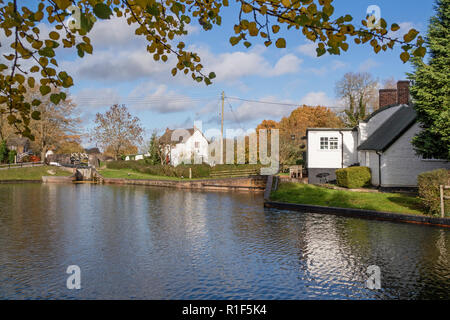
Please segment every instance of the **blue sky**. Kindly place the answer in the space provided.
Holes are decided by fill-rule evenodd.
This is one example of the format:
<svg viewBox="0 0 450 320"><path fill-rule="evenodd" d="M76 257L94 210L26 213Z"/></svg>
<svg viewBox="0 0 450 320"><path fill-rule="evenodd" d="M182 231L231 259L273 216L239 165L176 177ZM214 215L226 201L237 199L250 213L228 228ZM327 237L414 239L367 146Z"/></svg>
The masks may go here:
<svg viewBox="0 0 450 320"><path fill-rule="evenodd" d="M75 84L70 91L79 108L86 128L91 127L95 113L105 111L111 103L124 103L142 122L149 136L154 128L160 132L166 128L192 127L194 120L202 120L205 128L220 127L220 95L223 90L228 97L296 104L323 105L335 108L341 107L336 100L334 89L335 83L347 72L368 71L381 80L391 77L404 80L405 73L411 70L410 64L402 64L399 58L400 50L396 50L375 54L369 46L351 45L348 51L339 56L326 55L319 58L315 56L314 46L298 31L282 29L279 34L287 39L286 49L265 48L261 39L252 39L253 45L248 49L241 44L234 47L227 40L234 34L233 26L238 20L237 5L231 1L231 7L225 9L222 17L223 25L206 32L193 23L190 35L182 40L198 52L207 71L215 71L217 78L211 86L194 83L190 77L182 75L173 77L169 74L174 63L153 62L151 57L145 50L145 42L134 36L134 27L128 27L124 21L119 19L105 20L97 22L90 34L95 53L82 59L67 51L58 52L59 64L73 76ZM334 0L334 17L349 13L353 16L356 24L365 17L368 5L378 5L381 10L381 16L389 23L398 22L404 31L412 27L422 32L426 31L428 20L433 13L433 1L403 0ZM253 128L263 119L279 120L290 113L295 107L253 103L229 99L225 104L225 128Z"/></svg>

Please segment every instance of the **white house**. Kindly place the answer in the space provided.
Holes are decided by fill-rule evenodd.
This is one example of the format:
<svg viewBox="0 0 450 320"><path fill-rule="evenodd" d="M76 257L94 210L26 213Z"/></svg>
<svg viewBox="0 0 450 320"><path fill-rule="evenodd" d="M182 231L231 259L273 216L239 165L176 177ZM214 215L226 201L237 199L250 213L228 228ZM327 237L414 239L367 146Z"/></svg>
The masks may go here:
<svg viewBox="0 0 450 320"><path fill-rule="evenodd" d="M170 163L171 165L176 166L182 163L209 163L208 148L209 142L200 130L194 126L194 128L186 129L181 129L171 130L167 128L164 134L161 136L160 141L165 151L166 163Z"/></svg>
<svg viewBox="0 0 450 320"><path fill-rule="evenodd" d="M412 139L421 129L416 120L416 112L409 103L409 81L399 81L396 89L386 89L380 90L380 108L363 121L360 121L356 127L351 129L309 128L307 132L307 163L309 183L318 183L336 180L335 169L356 165L366 166L371 169L373 185L384 187L417 187L417 176L423 172L441 168L450 169L450 162L445 160L425 159L416 154L411 143Z"/></svg>

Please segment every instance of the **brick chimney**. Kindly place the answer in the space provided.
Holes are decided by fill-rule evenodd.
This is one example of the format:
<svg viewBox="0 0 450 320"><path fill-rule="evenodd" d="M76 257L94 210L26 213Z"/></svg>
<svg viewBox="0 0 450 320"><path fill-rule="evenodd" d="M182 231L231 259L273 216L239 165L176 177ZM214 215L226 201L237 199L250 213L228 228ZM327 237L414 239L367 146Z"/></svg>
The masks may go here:
<svg viewBox="0 0 450 320"><path fill-rule="evenodd" d="M409 98L410 94L409 89L410 82L406 80L402 80L397 82L397 89L383 89L379 90L379 108L381 108L392 105L401 104L409 104Z"/></svg>
<svg viewBox="0 0 450 320"><path fill-rule="evenodd" d="M397 103L400 104L409 104L409 95L410 97L409 88L410 82L406 80L407 81L398 81L397 84Z"/></svg>
<svg viewBox="0 0 450 320"><path fill-rule="evenodd" d="M394 105L397 104L397 89L380 89L379 92L379 108L382 108L390 105Z"/></svg>

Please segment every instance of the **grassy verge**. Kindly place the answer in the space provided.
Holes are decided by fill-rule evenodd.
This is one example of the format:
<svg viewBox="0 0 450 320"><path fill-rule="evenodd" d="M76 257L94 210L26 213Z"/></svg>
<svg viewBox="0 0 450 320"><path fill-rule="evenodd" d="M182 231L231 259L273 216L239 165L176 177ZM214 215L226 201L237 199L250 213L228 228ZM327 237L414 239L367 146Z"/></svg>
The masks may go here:
<svg viewBox="0 0 450 320"><path fill-rule="evenodd" d="M271 200L275 201L293 203L315 205L335 207L363 209L379 211L392 212L410 214L419 214L424 215L423 209L419 198L400 194L390 193L371 193L355 192L343 190L336 190L304 184L292 183L281 183L277 191L271 193Z"/></svg>
<svg viewBox="0 0 450 320"><path fill-rule="evenodd" d="M41 180L42 176L71 176L73 173L66 171L62 170L54 166L40 166L38 167L29 167L8 169L4 169L0 170L0 180ZM52 175L47 171L51 170L56 174Z"/></svg>
<svg viewBox="0 0 450 320"><path fill-rule="evenodd" d="M179 181L186 180L190 180L188 179L183 179L175 177L169 177L165 176L153 175L142 173L132 169L101 169L103 170L99 170L99 172L103 177L108 178L132 179L136 179L140 180L144 179L153 180L175 180Z"/></svg>

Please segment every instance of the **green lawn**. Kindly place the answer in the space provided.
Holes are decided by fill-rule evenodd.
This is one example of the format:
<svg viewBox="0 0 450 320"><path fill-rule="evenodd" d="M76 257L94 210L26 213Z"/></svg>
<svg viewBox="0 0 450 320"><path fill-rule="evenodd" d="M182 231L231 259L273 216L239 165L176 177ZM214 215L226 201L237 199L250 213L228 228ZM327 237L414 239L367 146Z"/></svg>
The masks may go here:
<svg viewBox="0 0 450 320"><path fill-rule="evenodd" d="M271 200L275 201L293 203L326 206L363 209L410 214L425 214L422 209L420 199L416 197L393 193L381 193L357 192L342 190L337 190L305 184L293 183L281 183L277 191L271 193Z"/></svg>
<svg viewBox="0 0 450 320"><path fill-rule="evenodd" d="M188 179L183 179L175 177L160 176L141 173L137 171L130 169L103 169L98 171L104 178L110 178L133 179L137 179L164 180L190 180Z"/></svg>
<svg viewBox="0 0 450 320"><path fill-rule="evenodd" d="M8 169L4 169L0 170L0 180L41 180L42 176L52 176L51 174L46 171L52 170L56 173L53 176L71 176L72 174L71 172L65 171L54 166L39 166L37 167L29 167Z"/></svg>

